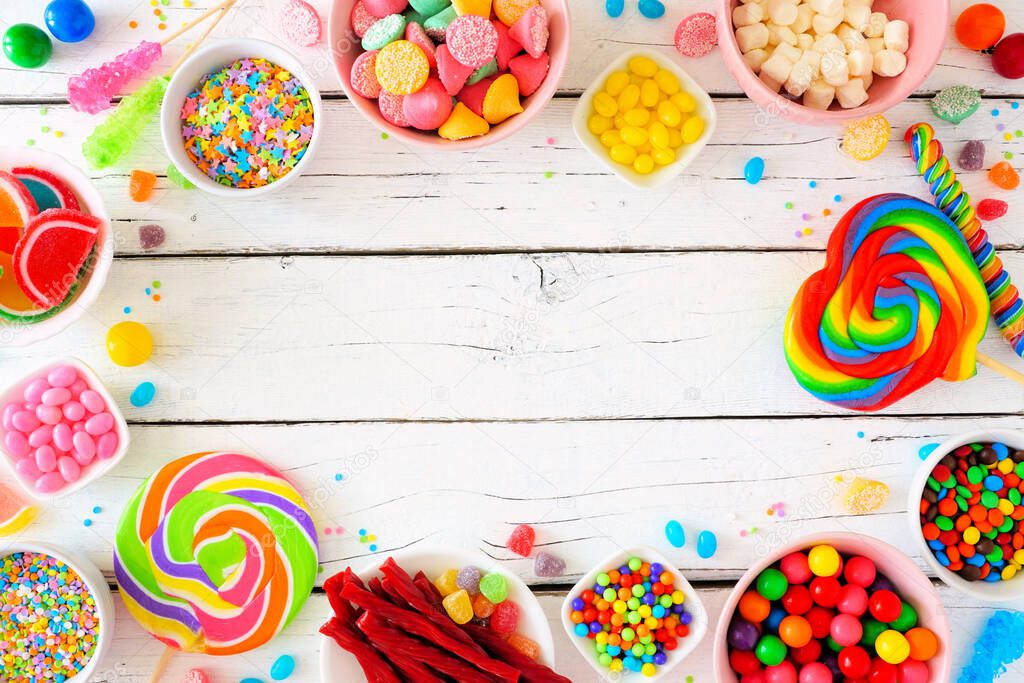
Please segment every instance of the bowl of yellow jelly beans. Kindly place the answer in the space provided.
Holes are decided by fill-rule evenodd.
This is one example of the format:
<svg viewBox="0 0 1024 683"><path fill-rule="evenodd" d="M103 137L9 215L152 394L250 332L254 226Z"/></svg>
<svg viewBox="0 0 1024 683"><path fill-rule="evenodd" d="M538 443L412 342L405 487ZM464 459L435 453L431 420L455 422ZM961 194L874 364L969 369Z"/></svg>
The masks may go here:
<svg viewBox="0 0 1024 683"><path fill-rule="evenodd" d="M665 57L647 50L625 52L610 64L583 94L574 113L573 128L581 143L608 168L635 187L652 189L662 186L680 174L698 155L714 132L716 121L716 114L710 97L685 70Z"/></svg>

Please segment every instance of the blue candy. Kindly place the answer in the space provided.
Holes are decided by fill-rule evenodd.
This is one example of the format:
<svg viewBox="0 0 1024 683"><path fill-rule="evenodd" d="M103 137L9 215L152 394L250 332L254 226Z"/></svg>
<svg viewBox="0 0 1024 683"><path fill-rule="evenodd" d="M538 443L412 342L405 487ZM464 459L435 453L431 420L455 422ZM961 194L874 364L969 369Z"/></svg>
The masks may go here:
<svg viewBox="0 0 1024 683"><path fill-rule="evenodd" d="M984 480L984 484L985 488L991 491L1000 491L1003 487L1004 484L1002 479L998 476L994 475L988 475Z"/></svg>
<svg viewBox="0 0 1024 683"><path fill-rule="evenodd" d="M624 8L624 0L605 0L605 8L607 15L613 18L617 18L622 15Z"/></svg>
<svg viewBox="0 0 1024 683"><path fill-rule="evenodd" d="M675 520L671 520L666 524L665 533L668 540L673 547L678 548L685 546L685 531L681 524Z"/></svg>
<svg viewBox="0 0 1024 683"><path fill-rule="evenodd" d="M1004 444L996 442L991 445L992 448L996 453L1000 460L1009 457L1009 452L1008 447Z"/></svg>
<svg viewBox="0 0 1024 683"><path fill-rule="evenodd" d="M295 666L295 659L291 656L286 654L280 656L273 664L270 671L271 678L275 681L279 681L284 680L290 676L294 672Z"/></svg>
<svg viewBox="0 0 1024 683"><path fill-rule="evenodd" d="M640 0L638 7L641 14L645 17L651 19L657 19L662 17L665 13L665 7L663 3L658 0Z"/></svg>
<svg viewBox="0 0 1024 683"><path fill-rule="evenodd" d="M154 384L147 381L141 383L135 388L130 396L130 401L133 406L138 407L143 407L149 404L154 398L156 391Z"/></svg>
<svg viewBox="0 0 1024 683"><path fill-rule="evenodd" d="M765 169L765 162L763 158L759 157L753 157L747 161L744 167L744 176L747 182L752 185L756 185L762 180Z"/></svg>
<svg viewBox="0 0 1024 683"><path fill-rule="evenodd" d="M68 43L80 42L89 36L95 28L95 18L89 6L82 0L53 0L46 7L44 15L44 21L51 34L60 41Z"/></svg>
<svg viewBox="0 0 1024 683"><path fill-rule="evenodd" d="M946 553L942 551L939 551L935 553L936 558L943 567L949 567L950 561Z"/></svg>
<svg viewBox="0 0 1024 683"><path fill-rule="evenodd" d="M703 559L707 559L711 557L716 553L718 544L716 535L712 531L705 530L700 532L698 537L697 548L698 555Z"/></svg>

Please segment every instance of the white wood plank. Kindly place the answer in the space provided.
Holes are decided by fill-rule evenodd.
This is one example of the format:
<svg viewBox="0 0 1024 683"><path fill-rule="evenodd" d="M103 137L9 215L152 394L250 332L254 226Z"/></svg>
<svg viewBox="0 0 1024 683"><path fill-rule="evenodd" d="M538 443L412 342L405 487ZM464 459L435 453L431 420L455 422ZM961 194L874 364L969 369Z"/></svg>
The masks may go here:
<svg viewBox="0 0 1024 683"><path fill-rule="evenodd" d="M925 198L928 188L916 174L902 142L903 131L915 121L934 121L926 102L915 99L890 111L894 139L880 159L866 163L853 160L838 149L841 132L795 126L786 121L762 116L749 100L718 100L719 126L709 145L682 177L656 193L631 190L580 147L568 123L576 100L556 99L531 126L509 140L475 153L429 153L384 139L346 102L327 103L327 139L304 177L283 194L249 200L219 200L197 190L185 191L161 178L153 199L140 205L128 197L127 169L144 168L163 175L167 162L155 123L122 168L93 175L115 222L118 254L139 254L138 226L153 222L165 226L169 239L157 253L368 252L587 249L606 250L740 248L773 249L821 249L839 215L859 199L883 192L904 192ZM51 107L44 117L36 106L0 108L0 127L23 130L41 147L61 154L84 167L79 147L89 131L68 107ZM984 110L959 126L937 125L938 134L955 161L966 139L986 140L989 166L1009 153L1024 159L1024 139L1011 135L1024 127L1024 110L1013 110L1004 102L994 102L1002 111L997 120ZM996 244L1020 246L1024 206L1012 193L995 188L981 172L962 174L963 185L977 198L1002 197L1010 202L1010 215L987 226ZM767 160L766 178L756 187L744 182L743 165L755 154ZM67 132L63 139L37 132L40 125ZM1006 126L1011 142L996 130L996 120ZM795 236L806 226L814 230L810 236Z"/></svg>
<svg viewBox="0 0 1024 683"><path fill-rule="evenodd" d="M605 14L603 1L572 2L572 59L559 84L562 92L580 92L619 53L639 45L653 47L680 60L710 93L740 93L739 88L728 72L717 50L702 59L680 59L672 46L674 30L681 18L698 11L714 11L719 4L713 0L668 4L665 18L654 22L639 15L633 2L620 19L611 19ZM25 71L4 60L0 64L0 99L39 98L65 98L67 77L109 59L145 39L160 40L184 22L217 3L213 0L194 0L191 8L184 8L181 0L174 0L164 9L169 19L167 31L159 31L149 3L126 3L115 0L92 0L98 24L94 36L80 44L56 44L53 59L39 70ZM930 93L949 85L967 82L994 95L1021 94L1021 83L1004 79L992 72L989 56L965 50L951 37L937 67L920 91ZM213 36L252 36L291 46L277 28L276 15L278 4L269 0L246 0L232 12L231 18L216 29ZM318 48L292 48L309 67L318 87L325 93L340 93L340 87L324 40ZM0 26L24 21L42 25L42 7L34 0L9 0L4 7ZM1003 3L1010 33L1024 25L1024 9L1017 3ZM186 47L180 41L168 49L162 64L168 67ZM311 1L326 21L331 2L324 0ZM954 0L952 18L956 17L972 0ZM127 27L130 20L138 21L138 29Z"/></svg>
<svg viewBox="0 0 1024 683"><path fill-rule="evenodd" d="M843 413L808 395L792 380L780 346L785 313L800 283L824 262L821 253L716 253L576 254L385 257L267 257L117 260L99 301L67 332L30 348L0 350L0 370L6 377L60 354L74 353L95 366L123 398L137 382L148 378L160 385L160 397L140 415L162 420L300 421L306 420L527 419L832 414ZM985 369L969 381L957 384L937 382L894 406L889 414L1020 413L1021 387ZM109 326L128 317L151 325L157 349L147 366L131 369L113 367L102 344ZM992 330L982 350L1011 364L1020 363ZM1024 273L1024 253L1008 253L1005 261L1010 272ZM160 280L162 302L148 301L143 289Z"/></svg>

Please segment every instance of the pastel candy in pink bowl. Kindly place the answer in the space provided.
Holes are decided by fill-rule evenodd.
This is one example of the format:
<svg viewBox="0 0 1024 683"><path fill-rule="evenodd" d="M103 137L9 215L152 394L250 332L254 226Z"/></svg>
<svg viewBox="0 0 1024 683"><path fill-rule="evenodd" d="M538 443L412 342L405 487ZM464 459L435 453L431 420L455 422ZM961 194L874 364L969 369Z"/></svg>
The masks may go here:
<svg viewBox="0 0 1024 683"><path fill-rule="evenodd" d="M67 495L81 489L115 466L126 453L129 440L127 425L116 403L93 371L78 359L68 358L50 363L28 374L0 394L0 451L4 460L23 488L31 497L42 501Z"/></svg>
<svg viewBox="0 0 1024 683"><path fill-rule="evenodd" d="M535 5L526 11L522 17L510 28L509 33L512 38L519 43L531 57L538 58L545 52L549 39L549 21L547 12L542 5Z"/></svg>

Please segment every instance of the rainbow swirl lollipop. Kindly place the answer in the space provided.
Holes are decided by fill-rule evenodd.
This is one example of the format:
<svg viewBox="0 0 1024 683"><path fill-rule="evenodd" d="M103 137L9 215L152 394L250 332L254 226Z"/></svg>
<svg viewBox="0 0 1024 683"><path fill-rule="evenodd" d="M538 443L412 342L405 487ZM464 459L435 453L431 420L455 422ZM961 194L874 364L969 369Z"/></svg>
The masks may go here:
<svg viewBox="0 0 1024 683"><path fill-rule="evenodd" d="M939 209L907 195L883 194L860 202L842 218L829 239L825 267L808 278L795 297L786 322L784 340L787 361L799 384L818 398L848 408L866 411L881 410L939 377L950 382L972 378L976 369L976 348L986 332L990 301L966 243L955 226Z"/></svg>
<svg viewBox="0 0 1024 683"><path fill-rule="evenodd" d="M115 575L128 611L156 638L177 649L223 656L243 652L267 643L295 617L312 590L318 566L317 534L308 509L297 489L277 471L252 457L232 453L214 452L189 455L166 464L147 480L133 495L118 524L114 557Z"/></svg>

